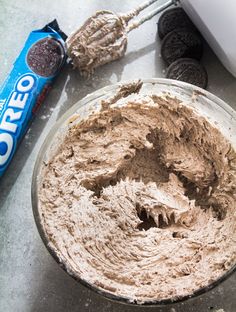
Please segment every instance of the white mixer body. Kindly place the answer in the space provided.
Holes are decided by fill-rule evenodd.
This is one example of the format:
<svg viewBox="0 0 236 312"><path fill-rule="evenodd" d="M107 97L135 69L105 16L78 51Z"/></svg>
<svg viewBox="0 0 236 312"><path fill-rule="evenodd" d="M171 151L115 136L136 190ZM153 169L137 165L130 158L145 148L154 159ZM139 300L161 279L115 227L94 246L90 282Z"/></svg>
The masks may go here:
<svg viewBox="0 0 236 312"><path fill-rule="evenodd" d="M219 0L180 0L181 5L199 30L225 67L236 77L236 0L229 0L225 1Z"/></svg>

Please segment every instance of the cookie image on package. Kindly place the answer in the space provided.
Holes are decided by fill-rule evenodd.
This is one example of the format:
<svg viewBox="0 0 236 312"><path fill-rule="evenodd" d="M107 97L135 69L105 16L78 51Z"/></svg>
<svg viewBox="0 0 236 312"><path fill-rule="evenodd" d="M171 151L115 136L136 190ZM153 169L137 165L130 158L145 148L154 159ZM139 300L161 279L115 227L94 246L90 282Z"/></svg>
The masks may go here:
<svg viewBox="0 0 236 312"><path fill-rule="evenodd" d="M201 37L196 33L190 30L184 29L179 29L169 32L171 33L167 34L163 40L161 50L161 55L164 61L169 65L173 62L180 58L193 58L199 60L202 56L203 50L203 46Z"/></svg>
<svg viewBox="0 0 236 312"><path fill-rule="evenodd" d="M37 42L31 47L27 55L27 63L31 70L37 74L43 77L47 77L54 76L60 68L63 62L64 56L65 58L65 53L63 48L60 42L55 39L48 37Z"/></svg>
<svg viewBox="0 0 236 312"><path fill-rule="evenodd" d="M160 38L161 39L162 39L170 32L178 28L185 28L193 31L197 31L197 29L183 9L179 7L175 8L173 8L165 11L160 17L158 23L158 34Z"/></svg>
<svg viewBox="0 0 236 312"><path fill-rule="evenodd" d="M204 67L197 61L193 59L187 58L181 58L183 59L179 59L171 64L168 68L166 74L166 78L178 80L190 83L197 86L202 88L206 88L207 86L208 78L207 73Z"/></svg>

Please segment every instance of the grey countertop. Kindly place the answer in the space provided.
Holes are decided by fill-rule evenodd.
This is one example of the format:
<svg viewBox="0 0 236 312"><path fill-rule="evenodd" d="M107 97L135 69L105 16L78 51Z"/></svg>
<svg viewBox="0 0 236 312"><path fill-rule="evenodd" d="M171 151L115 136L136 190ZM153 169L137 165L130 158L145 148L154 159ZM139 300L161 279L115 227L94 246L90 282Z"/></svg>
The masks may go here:
<svg viewBox="0 0 236 312"><path fill-rule="evenodd" d="M160 57L160 42L156 37L158 16L130 34L126 56L122 59L98 69L92 79L87 81L81 78L78 72L72 70L70 66L65 67L18 150L9 168L4 177L0 182L0 312L11 312L57 312L72 311L93 312L150 311L177 312L184 311L195 312L216 311L221 308L226 312L236 312L236 273L216 288L202 296L192 300L172 306L157 308L150 308L127 306L109 301L103 298L77 283L62 270L52 258L44 246L40 238L34 222L31 205L31 180L34 164L41 145L55 121L71 106L86 95L102 87L119 81L138 78L164 77L165 66ZM1 44L0 57L1 62L0 83L2 83L12 64L22 47L26 38L31 30L40 28L56 17L62 29L68 34L82 24L91 14L100 9L108 9L117 12L125 12L141 2L133 0L128 1L94 0L87 1L61 0L50 1L46 0L0 0L0 40ZM236 80L225 70L209 47L205 44L203 63L206 67L209 77L209 83L208 90L220 97L236 109Z"/></svg>

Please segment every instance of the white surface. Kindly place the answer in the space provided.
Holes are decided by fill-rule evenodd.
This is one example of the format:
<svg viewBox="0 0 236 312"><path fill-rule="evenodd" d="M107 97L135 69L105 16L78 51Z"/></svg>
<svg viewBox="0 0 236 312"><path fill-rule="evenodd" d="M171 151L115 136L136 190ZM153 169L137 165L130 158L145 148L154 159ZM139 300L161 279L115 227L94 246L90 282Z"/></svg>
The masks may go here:
<svg viewBox="0 0 236 312"><path fill-rule="evenodd" d="M181 0L181 5L205 38L208 43L212 48L225 67L236 77L236 0L229 0L225 1L221 0Z"/></svg>

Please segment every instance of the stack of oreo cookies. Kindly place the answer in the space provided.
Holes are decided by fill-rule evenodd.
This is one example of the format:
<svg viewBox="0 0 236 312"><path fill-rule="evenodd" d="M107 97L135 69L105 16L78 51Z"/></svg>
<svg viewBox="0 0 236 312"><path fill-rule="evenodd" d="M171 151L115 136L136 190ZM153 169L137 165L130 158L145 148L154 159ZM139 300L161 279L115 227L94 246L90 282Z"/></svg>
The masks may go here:
<svg viewBox="0 0 236 312"><path fill-rule="evenodd" d="M161 16L158 23L158 33L161 40L162 38L161 56L168 66L166 74L167 78L179 80L187 82L206 89L208 79L206 70L199 62L203 53L203 40L200 34L192 22L182 8L177 7L165 11Z"/></svg>

